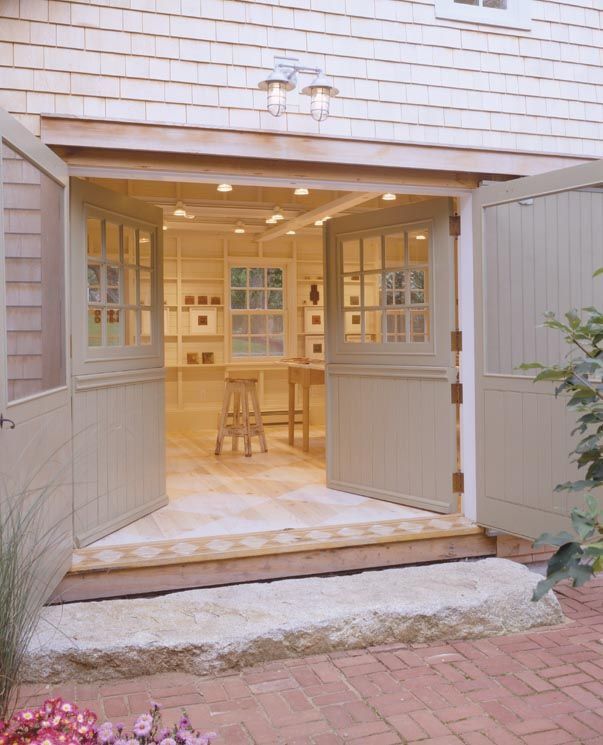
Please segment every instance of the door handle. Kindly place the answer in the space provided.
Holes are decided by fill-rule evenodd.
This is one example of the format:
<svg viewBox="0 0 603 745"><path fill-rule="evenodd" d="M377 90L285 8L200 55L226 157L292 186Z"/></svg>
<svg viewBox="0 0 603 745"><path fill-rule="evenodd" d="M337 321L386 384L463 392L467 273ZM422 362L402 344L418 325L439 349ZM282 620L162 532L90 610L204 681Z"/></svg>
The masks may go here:
<svg viewBox="0 0 603 745"><path fill-rule="evenodd" d="M0 415L0 429L3 429L5 424L8 425L9 430L10 429L15 429L16 425L14 421L10 419L6 418L1 414Z"/></svg>

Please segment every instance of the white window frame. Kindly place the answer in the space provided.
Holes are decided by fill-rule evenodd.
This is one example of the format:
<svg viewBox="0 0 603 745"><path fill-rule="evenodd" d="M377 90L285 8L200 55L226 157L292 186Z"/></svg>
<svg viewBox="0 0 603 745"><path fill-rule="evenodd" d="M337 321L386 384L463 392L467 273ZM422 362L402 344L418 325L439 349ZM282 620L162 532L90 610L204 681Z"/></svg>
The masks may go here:
<svg viewBox="0 0 603 745"><path fill-rule="evenodd" d="M135 230L137 237L140 232L149 233L151 240L151 263L148 269L150 276L150 306L142 306L138 295L135 304L118 304L122 310L132 309L138 312L137 331L137 344L125 345L125 320L121 330L121 345L108 345L90 346L88 342L88 311L98 304L89 302L88 291L87 271L89 263L96 263L107 266L110 262L104 256L98 257L88 256L87 250L84 265L86 275L84 284L85 294L83 308L86 333L86 362L111 359L144 358L157 355L164 340L160 340L156 309L156 299L158 295L157 247L156 229L155 225L85 203L83 225L86 232L89 218L120 225L120 279L122 293L124 288L124 261L122 228L126 226ZM142 318L140 310L150 310L150 343L144 344L140 343ZM140 266L139 250L137 246L137 271L148 268ZM111 309L108 303L98 303L99 308ZM87 232L83 243L87 247Z"/></svg>
<svg viewBox="0 0 603 745"><path fill-rule="evenodd" d="M435 14L436 18L479 24L527 30L532 30L532 0L507 0L507 9L483 7L480 0L480 6L468 5L450 0L435 0Z"/></svg>
<svg viewBox="0 0 603 745"><path fill-rule="evenodd" d="M227 321L225 325L225 357L231 365L249 366L253 364L278 361L284 357L292 356L294 342L296 338L296 276L294 264L291 260L278 258L270 259L255 257L229 257L228 263L227 294L225 301L225 310ZM234 356L232 350L232 321L233 315L243 313L261 315L268 315L271 311L237 310L231 308L231 289L239 289L231 286L231 270L235 267L242 267L248 270L254 268L280 268L283 272L283 310L272 310L273 314L283 314L284 355L274 356Z"/></svg>
<svg viewBox="0 0 603 745"><path fill-rule="evenodd" d="M371 229L338 235L336 259L338 283L337 309L339 342L347 353L356 355L382 353L388 354L433 355L435 348L435 308L434 299L435 277L434 244L435 240L433 220L428 219L409 223L405 223L378 229ZM406 312L406 341L386 342L351 342L346 339L345 313L351 311L345 304L345 293L344 288L345 278L351 273L362 275L364 271L354 272L344 272L342 247L344 242L353 239L363 239L379 235L383 245L386 236L402 232L406 234L414 230L425 230L429 232L429 251L427 264L414 267L408 263L408 247L406 241L404 263L399 270L409 274L413 268L427 271L427 302L419 305L390 306L384 305L380 308L375 306L375 310L389 311L402 310ZM410 324L411 312L413 308L418 311L425 310L428 315L429 334L427 340L420 342L410 341L412 334ZM404 292L410 293L408 282ZM398 271L396 268L388 271ZM359 310L366 307L361 305Z"/></svg>

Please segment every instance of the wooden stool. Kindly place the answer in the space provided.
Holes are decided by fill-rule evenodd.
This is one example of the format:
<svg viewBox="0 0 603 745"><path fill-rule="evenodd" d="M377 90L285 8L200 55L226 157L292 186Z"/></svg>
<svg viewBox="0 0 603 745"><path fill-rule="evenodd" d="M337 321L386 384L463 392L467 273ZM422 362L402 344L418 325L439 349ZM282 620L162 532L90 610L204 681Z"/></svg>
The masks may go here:
<svg viewBox="0 0 603 745"><path fill-rule="evenodd" d="M220 418L215 452L216 456L221 454L225 436L232 436L232 451L238 451L238 438L242 435L244 442L245 456L250 458L252 454L251 443L251 436L257 434L262 452L267 452L267 448L262 419L257 396L256 379L241 379L227 378L225 382L225 390L222 410ZM228 424L231 397L233 401L232 424ZM254 424L250 420L250 400L253 407L254 415Z"/></svg>

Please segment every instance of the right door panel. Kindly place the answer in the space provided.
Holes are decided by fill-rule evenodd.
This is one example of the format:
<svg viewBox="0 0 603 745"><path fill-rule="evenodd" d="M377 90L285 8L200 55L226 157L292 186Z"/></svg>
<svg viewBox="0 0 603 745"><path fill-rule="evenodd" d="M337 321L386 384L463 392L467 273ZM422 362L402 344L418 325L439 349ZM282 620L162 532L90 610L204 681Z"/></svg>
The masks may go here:
<svg viewBox="0 0 603 745"><path fill-rule="evenodd" d="M551 311L562 318L568 310L600 305L603 297L603 278L593 278L594 271L603 265L603 161L542 175L484 187L476 191L474 222L476 303L477 518L481 524L532 539L545 531L555 532L568 527L568 515L573 506L583 503L583 495L555 491L556 484L580 478L569 456L575 445L570 434L575 425L576 414L567 411L564 400L555 398L553 384L537 383L517 367L525 362L562 363L567 350L561 333L542 327L545 312Z"/></svg>
<svg viewBox="0 0 603 745"><path fill-rule="evenodd" d="M450 345L452 322L452 241L448 233L449 203L447 199L432 199L409 206L397 207L328 221L326 233L327 329L327 484L332 488L442 513L456 511L458 501L452 491L452 475L456 468L455 431L455 408L451 403L450 383L454 375Z"/></svg>

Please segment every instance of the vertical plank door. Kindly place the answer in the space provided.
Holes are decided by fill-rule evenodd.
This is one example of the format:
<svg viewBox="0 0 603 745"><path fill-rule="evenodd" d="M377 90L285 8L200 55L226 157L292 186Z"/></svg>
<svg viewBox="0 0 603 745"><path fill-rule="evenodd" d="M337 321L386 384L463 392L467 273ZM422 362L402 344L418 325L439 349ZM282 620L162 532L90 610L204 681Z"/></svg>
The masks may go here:
<svg viewBox="0 0 603 745"><path fill-rule="evenodd" d="M547 310L562 317L568 310L603 305L603 277L593 278L594 271L603 265L603 161L479 188L474 195L475 328L476 350L477 517L480 524L532 539L545 531L555 532L569 527L568 515L574 505L583 504L584 495L554 489L557 484L581 477L568 455L576 444L570 434L575 425L576 414L567 411L564 399L554 397L554 384L534 383L530 374L517 369L523 362L562 363L568 350L561 334L541 326Z"/></svg>
<svg viewBox="0 0 603 745"><path fill-rule="evenodd" d="M451 403L451 384L455 374L450 344L453 316L453 249L448 227L450 207L448 199L436 198L414 204L329 220L325 231L327 298L326 313L327 483L331 488L443 513L456 511L457 499L453 491L452 478L456 465L455 434L455 408Z"/></svg>
<svg viewBox="0 0 603 745"><path fill-rule="evenodd" d="M84 546L167 504L165 476L162 255L162 212L159 208L74 178L71 187L71 222L73 362L73 421L75 445L75 480L74 528L77 545Z"/></svg>

